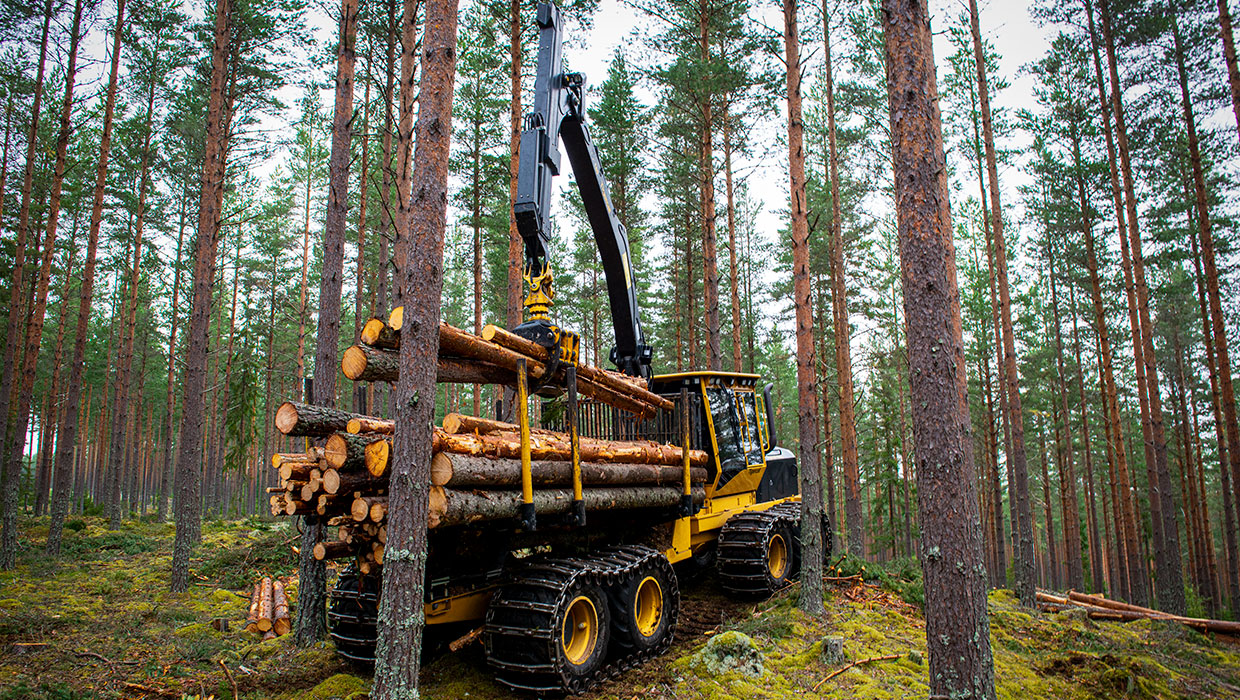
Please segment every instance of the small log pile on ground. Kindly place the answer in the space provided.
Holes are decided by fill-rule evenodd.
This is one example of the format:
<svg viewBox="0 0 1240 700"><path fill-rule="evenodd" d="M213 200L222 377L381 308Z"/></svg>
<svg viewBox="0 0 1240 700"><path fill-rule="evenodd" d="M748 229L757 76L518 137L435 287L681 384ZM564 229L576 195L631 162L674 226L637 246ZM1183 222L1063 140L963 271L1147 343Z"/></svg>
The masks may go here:
<svg viewBox="0 0 1240 700"><path fill-rule="evenodd" d="M1100 596L1070 591L1065 597L1044 591L1037 591L1036 598L1039 608L1047 612L1059 612L1076 609L1085 611L1091 619L1107 620L1125 622L1140 620L1165 620L1179 623L1202 632L1211 632L1230 635L1240 635L1240 622L1186 617L1117 601Z"/></svg>
<svg viewBox="0 0 1240 700"><path fill-rule="evenodd" d="M364 574L382 565L387 536L387 492L395 422L389 419L294 402L284 402L274 415L277 429L286 436L311 438L322 443L301 453L276 453L271 465L279 471L282 485L269 489L271 510L274 515L314 515L339 528L335 541L319 542L313 553L318 560L353 558ZM522 502L521 434L517 424L452 413L433 432L429 527L437 528L504 519L518 520ZM579 438L583 508L588 512L677 507L684 491L684 454L680 447L649 441L615 441ZM545 348L491 325L480 337L444 324L440 328L440 381L515 384L518 362L524 361L531 380L553 383L564 373L547 374L551 359ZM573 509L573 472L571 439L568 434L532 427L529 440L535 512L538 516L568 514ZM341 360L345 376L358 381L393 381L398 377L400 309L386 322L374 318L363 327L362 343L349 349ZM577 389L583 394L644 418L672 403L648 390L642 380L579 364ZM700 450L689 451L691 494L697 504L704 500L707 456Z"/></svg>
<svg viewBox="0 0 1240 700"><path fill-rule="evenodd" d="M246 625L246 631L262 634L265 641L288 633L291 628L291 621L288 600L286 595L284 581L265 577L260 581L255 583L251 596Z"/></svg>

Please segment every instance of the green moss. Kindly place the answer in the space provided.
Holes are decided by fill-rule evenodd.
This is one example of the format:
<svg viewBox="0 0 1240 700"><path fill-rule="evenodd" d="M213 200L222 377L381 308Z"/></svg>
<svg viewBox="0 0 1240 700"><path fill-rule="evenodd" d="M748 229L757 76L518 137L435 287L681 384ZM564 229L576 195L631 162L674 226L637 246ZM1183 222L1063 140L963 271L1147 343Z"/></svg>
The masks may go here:
<svg viewBox="0 0 1240 700"><path fill-rule="evenodd" d="M752 638L740 632L733 630L715 636L695 655L694 668L699 674L711 676L722 676L733 673L756 678L764 674L763 655L756 647Z"/></svg>
<svg viewBox="0 0 1240 700"><path fill-rule="evenodd" d="M344 674L337 674L323 681L307 692L295 695L296 700L349 700L357 696L369 693L370 683L355 676Z"/></svg>

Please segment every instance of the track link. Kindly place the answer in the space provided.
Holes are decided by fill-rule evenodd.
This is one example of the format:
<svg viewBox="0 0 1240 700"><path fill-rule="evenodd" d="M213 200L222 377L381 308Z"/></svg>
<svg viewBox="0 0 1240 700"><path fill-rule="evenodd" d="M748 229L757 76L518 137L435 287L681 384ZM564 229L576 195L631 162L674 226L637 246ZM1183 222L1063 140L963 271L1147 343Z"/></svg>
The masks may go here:
<svg viewBox="0 0 1240 700"><path fill-rule="evenodd" d="M517 691L539 694L577 694L601 681L614 678L624 671L666 651L673 641L680 600L674 572L664 556L650 547L632 545L611 547L580 557L541 557L521 564L510 571L508 579L498 590L488 609L484 635L487 656L499 682ZM629 581L631 577L651 567L664 568L672 584L665 593L669 598L670 625L662 639L653 647L637 650L616 644L611 644L604 661L587 674L575 674L564 661L557 621L562 601L576 592L594 587L603 592L605 598Z"/></svg>
<svg viewBox="0 0 1240 700"><path fill-rule="evenodd" d="M362 575L354 565L350 565L341 572L336 584L329 593L328 617L329 632L338 654L352 663L364 666L373 666L375 659L375 649L377 641L377 622L381 582L379 577Z"/></svg>

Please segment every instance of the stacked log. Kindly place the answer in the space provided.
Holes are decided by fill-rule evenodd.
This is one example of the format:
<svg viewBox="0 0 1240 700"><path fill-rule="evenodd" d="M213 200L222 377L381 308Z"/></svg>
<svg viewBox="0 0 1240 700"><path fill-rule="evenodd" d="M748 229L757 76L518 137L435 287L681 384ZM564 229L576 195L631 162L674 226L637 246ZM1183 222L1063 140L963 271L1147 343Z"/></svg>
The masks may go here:
<svg viewBox="0 0 1240 700"><path fill-rule="evenodd" d="M254 584L247 616L246 631L262 634L264 639L269 639L286 634L290 631L291 625L288 602L282 580L265 577Z"/></svg>

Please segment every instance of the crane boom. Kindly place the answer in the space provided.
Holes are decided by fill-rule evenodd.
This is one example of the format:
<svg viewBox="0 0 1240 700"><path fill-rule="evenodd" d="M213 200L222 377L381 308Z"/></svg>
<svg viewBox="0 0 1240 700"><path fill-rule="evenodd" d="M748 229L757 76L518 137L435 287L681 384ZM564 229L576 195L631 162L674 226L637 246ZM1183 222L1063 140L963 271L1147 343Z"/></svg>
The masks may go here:
<svg viewBox="0 0 1240 700"><path fill-rule="evenodd" d="M548 323L547 313L553 299L550 263L552 177L561 173L560 141L574 173L605 273L616 342L610 359L622 373L650 378L652 351L644 336L632 270L627 231L614 212L605 175L587 123L583 100L584 76L562 71L562 32L560 12L552 3L540 3L536 11L540 37L533 109L526 115L521 136L517 195L514 205L514 216L525 247L525 277L527 292L525 303L534 322Z"/></svg>

